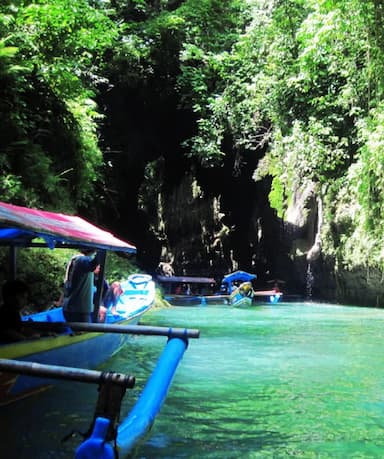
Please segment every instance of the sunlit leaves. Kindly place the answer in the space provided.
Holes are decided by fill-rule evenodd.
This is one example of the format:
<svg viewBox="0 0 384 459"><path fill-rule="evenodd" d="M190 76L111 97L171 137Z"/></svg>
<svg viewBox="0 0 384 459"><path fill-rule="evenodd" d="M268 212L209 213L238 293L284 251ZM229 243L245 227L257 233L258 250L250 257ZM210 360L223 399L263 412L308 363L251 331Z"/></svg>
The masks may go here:
<svg viewBox="0 0 384 459"><path fill-rule="evenodd" d="M381 104L377 109L372 110L369 118L359 124L360 136L362 143L358 165L360 172L358 179L358 197L366 216L366 222L370 230L382 236L384 229L384 125L384 108Z"/></svg>
<svg viewBox="0 0 384 459"><path fill-rule="evenodd" d="M106 48L112 45L118 34L118 29L114 24L103 12L90 7L87 1L83 0L40 0L29 5L19 12L17 19L19 30L18 36L24 56L36 66L64 97L71 97L74 91L82 92L82 83L80 79L93 83L92 78L92 70L96 69L95 64L100 63Z"/></svg>

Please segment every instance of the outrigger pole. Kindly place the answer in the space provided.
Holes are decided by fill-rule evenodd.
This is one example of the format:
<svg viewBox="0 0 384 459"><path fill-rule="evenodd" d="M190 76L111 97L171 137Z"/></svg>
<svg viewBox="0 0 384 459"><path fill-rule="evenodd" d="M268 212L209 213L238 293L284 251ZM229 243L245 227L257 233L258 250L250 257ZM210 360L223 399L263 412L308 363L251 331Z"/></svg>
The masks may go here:
<svg viewBox="0 0 384 459"><path fill-rule="evenodd" d="M120 325L96 323L70 322L50 322L28 321L23 321L23 326L47 330L62 332L69 328L74 331L108 333L134 334L139 335L165 336L169 338L173 338L176 337L184 339L191 338L199 338L200 334L200 330L196 329L191 329L155 326L133 325Z"/></svg>
<svg viewBox="0 0 384 459"><path fill-rule="evenodd" d="M92 434L76 450L75 459L113 459L117 457L116 450L120 458L131 457L136 447L145 440L166 397L176 370L188 345L188 340L174 337L169 339L154 369L136 403L128 415L118 427L114 448L108 437L108 429L111 421L100 415L95 420Z"/></svg>
<svg viewBox="0 0 384 459"><path fill-rule="evenodd" d="M76 381L87 383L100 383L109 382L124 388L133 388L135 384L135 378L134 376L113 372L104 372L93 370L89 370L80 368L41 364L33 362L20 361L8 359L0 359L0 370L4 372L8 372L33 376Z"/></svg>

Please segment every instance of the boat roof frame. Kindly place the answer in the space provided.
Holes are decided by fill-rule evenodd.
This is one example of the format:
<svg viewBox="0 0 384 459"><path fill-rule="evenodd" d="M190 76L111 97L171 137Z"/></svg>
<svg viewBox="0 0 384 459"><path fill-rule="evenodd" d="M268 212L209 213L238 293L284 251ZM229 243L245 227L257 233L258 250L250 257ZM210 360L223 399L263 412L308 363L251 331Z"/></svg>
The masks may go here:
<svg viewBox="0 0 384 459"><path fill-rule="evenodd" d="M216 280L213 278L206 277L188 276L157 276L157 281L160 283L181 283L186 284L191 283L198 284L196 283L205 284L216 284Z"/></svg>
<svg viewBox="0 0 384 459"><path fill-rule="evenodd" d="M78 249L91 248L100 251L100 273L96 288L95 309L97 313L101 301L102 281L104 275L106 256L107 251L111 251L127 253L136 253L136 247L130 243L119 239L114 235L78 216L46 211L0 202L0 246L9 247L9 275L11 279L15 279L17 274L17 259L16 252L18 248Z"/></svg>

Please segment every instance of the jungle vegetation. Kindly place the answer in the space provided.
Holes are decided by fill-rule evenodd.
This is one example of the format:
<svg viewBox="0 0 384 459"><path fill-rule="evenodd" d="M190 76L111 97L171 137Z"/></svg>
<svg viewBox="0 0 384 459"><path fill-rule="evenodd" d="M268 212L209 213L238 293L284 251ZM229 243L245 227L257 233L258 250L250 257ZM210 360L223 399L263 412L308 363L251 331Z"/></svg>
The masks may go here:
<svg viewBox="0 0 384 459"><path fill-rule="evenodd" d="M219 170L229 148L239 153L250 152L263 157L254 173L255 181L267 175L272 177L270 204L283 219L297 189L312 182L324 203L323 249L343 266L365 265L382 268L384 223L384 9L380 0L4 0L0 6L0 196L2 201L60 211L80 211L97 219L100 206L112 209L125 179L119 173L122 161L132 165L141 161L147 175L155 177L150 161L163 154L169 167L176 161L193 161L202 168ZM176 136L173 146L162 143L160 148L146 144L144 157L135 143L116 152L116 146L109 143L113 105L108 97L116 88L137 98L143 107L157 104L150 123L163 128L169 103L184 117L186 128ZM153 180L144 192L138 183L136 200L150 205L157 183ZM135 112L126 123L134 123ZM335 225L343 231L334 232ZM167 158L167 148L173 152Z"/></svg>

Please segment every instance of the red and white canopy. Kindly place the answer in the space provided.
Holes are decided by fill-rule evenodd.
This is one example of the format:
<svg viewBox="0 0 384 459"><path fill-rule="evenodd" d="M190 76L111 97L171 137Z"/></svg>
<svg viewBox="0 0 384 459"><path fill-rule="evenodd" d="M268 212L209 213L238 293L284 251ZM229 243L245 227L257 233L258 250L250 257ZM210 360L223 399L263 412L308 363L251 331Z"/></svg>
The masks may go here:
<svg viewBox="0 0 384 459"><path fill-rule="evenodd" d="M34 239L39 238L43 239L48 247L52 248L65 245L78 246L87 246L99 249L132 253L136 253L136 247L130 243L120 240L110 233L88 222L80 217L28 208L0 202L0 245L30 245Z"/></svg>

